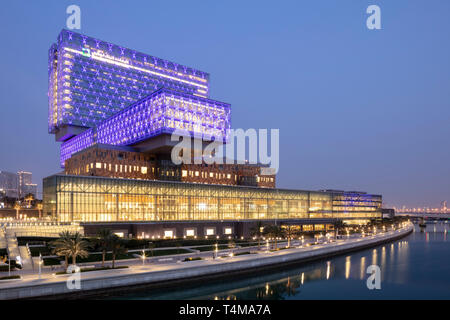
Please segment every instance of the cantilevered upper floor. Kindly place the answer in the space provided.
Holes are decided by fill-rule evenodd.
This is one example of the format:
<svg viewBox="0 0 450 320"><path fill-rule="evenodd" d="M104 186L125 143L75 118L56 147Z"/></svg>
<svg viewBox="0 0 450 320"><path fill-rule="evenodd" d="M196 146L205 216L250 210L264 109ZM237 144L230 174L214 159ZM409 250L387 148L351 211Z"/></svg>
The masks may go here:
<svg viewBox="0 0 450 320"><path fill-rule="evenodd" d="M168 89L162 88L125 108L92 128L86 130L82 133L62 143L61 147L60 162L62 168L65 162L71 155L97 143L123 146L136 145L157 136L169 135L177 129L181 130L194 137L205 141L209 141L219 137L226 139L231 128L231 108L229 104ZM160 144L166 143L160 140Z"/></svg>
<svg viewBox="0 0 450 320"><path fill-rule="evenodd" d="M56 41L49 50L48 65L49 91L48 89L49 108L48 127L50 133L55 133L57 141L64 141L82 132L87 128L97 125L105 119L155 91L163 87L172 89L200 97L209 97L209 74L195 69L129 49L110 43L67 30L62 30Z"/></svg>

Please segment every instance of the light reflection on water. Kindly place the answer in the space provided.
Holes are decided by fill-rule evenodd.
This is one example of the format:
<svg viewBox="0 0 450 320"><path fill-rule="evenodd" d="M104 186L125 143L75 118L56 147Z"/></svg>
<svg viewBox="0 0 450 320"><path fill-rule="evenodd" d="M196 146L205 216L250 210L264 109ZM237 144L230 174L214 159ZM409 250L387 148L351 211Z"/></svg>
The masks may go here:
<svg viewBox="0 0 450 320"><path fill-rule="evenodd" d="M221 300L248 299L400 299L450 299L450 275L448 268L450 264L450 254L447 238L449 224L439 223L435 225L428 225L425 232L421 232L417 226L414 233L403 239L374 248L337 257L289 269L233 280L228 279L209 284L190 285L184 288L170 289L148 292L142 292L116 297L120 299L217 299ZM369 275L365 272L370 264L379 264L381 271L381 290L367 290L366 281Z"/></svg>

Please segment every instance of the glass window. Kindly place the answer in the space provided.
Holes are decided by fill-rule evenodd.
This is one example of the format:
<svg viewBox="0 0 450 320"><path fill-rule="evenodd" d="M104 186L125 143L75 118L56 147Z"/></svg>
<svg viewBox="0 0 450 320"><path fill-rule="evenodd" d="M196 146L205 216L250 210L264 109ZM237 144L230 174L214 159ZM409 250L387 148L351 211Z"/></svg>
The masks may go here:
<svg viewBox="0 0 450 320"><path fill-rule="evenodd" d="M172 238L174 237L174 233L173 230L165 230L164 233L164 238Z"/></svg>

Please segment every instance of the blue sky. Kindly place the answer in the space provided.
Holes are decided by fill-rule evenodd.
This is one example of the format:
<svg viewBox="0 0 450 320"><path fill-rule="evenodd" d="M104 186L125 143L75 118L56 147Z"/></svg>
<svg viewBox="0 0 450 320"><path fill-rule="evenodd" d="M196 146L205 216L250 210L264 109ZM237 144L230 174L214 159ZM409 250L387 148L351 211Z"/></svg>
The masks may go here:
<svg viewBox="0 0 450 320"><path fill-rule="evenodd" d="M330 188L365 191L382 194L387 205L438 206L441 200L450 200L450 42L450 0L407 0L385 1L378 0L228 1L98 1L3 1L0 13L0 38L2 42L0 53L0 170L26 170L34 172L34 183L42 184L42 178L59 171L59 146L47 132L47 50L67 21L66 7L71 4L80 5L82 12L81 33L209 72L211 76L211 98L232 103L232 122L234 128L279 128L281 141L278 186L283 188L316 189ZM366 7L372 3L381 7L382 30L371 31L366 28Z"/></svg>

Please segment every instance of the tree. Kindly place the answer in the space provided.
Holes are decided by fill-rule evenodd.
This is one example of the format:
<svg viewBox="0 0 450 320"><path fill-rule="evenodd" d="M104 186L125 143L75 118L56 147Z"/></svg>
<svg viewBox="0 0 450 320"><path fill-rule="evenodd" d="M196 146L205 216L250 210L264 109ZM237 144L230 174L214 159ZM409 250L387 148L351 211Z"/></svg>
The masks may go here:
<svg viewBox="0 0 450 320"><path fill-rule="evenodd" d="M285 237L287 237L288 241L288 243L287 247L289 248L291 244L291 239L295 237L295 236L299 234L299 233L298 229L290 225L287 225L282 228L282 232Z"/></svg>
<svg viewBox="0 0 450 320"><path fill-rule="evenodd" d="M344 229L346 226L346 224L340 219L339 219L334 222L335 236L336 239L340 229Z"/></svg>
<svg viewBox="0 0 450 320"><path fill-rule="evenodd" d="M275 250L277 250L277 244L278 238L280 238L284 236L284 230L282 230L282 228L276 225L265 226L263 233L270 238L276 239L275 240Z"/></svg>
<svg viewBox="0 0 450 320"><path fill-rule="evenodd" d="M20 219L19 218L19 214L21 207L20 203L21 202L17 201L14 206L14 208L16 211L16 220Z"/></svg>
<svg viewBox="0 0 450 320"><path fill-rule="evenodd" d="M82 235L78 232L72 233L68 231L65 231L59 234L60 238L52 242L52 244L55 247L53 251L57 255L65 257L65 265L67 270L68 264L68 256L72 257L72 264L76 266L76 261L77 257L86 258L89 254L88 249L90 244L85 240L83 240Z"/></svg>
<svg viewBox="0 0 450 320"><path fill-rule="evenodd" d="M43 203L39 203L38 202L37 207L39 214L39 219L43 218L42 217L42 215Z"/></svg>
<svg viewBox="0 0 450 320"><path fill-rule="evenodd" d="M250 231L251 236L256 237L258 240L258 250L260 250L260 242L263 235L264 223L263 225L262 221L257 221L256 224Z"/></svg>
<svg viewBox="0 0 450 320"><path fill-rule="evenodd" d="M110 244L110 240L112 236L112 233L110 229L100 229L97 234L96 244L98 245L99 250L101 250L102 254L102 267L104 267L105 260L106 254L109 248Z"/></svg>
<svg viewBox="0 0 450 320"><path fill-rule="evenodd" d="M110 239L110 246L112 253L112 266L113 270L115 268L115 264L116 256L120 254L124 254L128 252L128 250L124 247L122 239L116 235L112 235Z"/></svg>
<svg viewBox="0 0 450 320"><path fill-rule="evenodd" d="M70 241L71 233L68 231L64 231L59 234L59 238L58 239L51 242L50 245L54 247L52 250L53 253L59 256L63 256L65 259L65 268L67 271L68 265L68 258L70 255L69 246L70 248Z"/></svg>
<svg viewBox="0 0 450 320"><path fill-rule="evenodd" d="M230 248L231 254L233 254L233 250L236 246L235 242L232 240L231 239L228 243L228 247Z"/></svg>
<svg viewBox="0 0 450 320"><path fill-rule="evenodd" d="M177 254L181 253L180 252L180 249L182 245L178 240L175 244L175 245L177 249Z"/></svg>
<svg viewBox="0 0 450 320"><path fill-rule="evenodd" d="M31 207L31 202L35 200L35 198L33 194L32 193L28 193L24 198L24 200L28 203L28 207Z"/></svg>
<svg viewBox="0 0 450 320"><path fill-rule="evenodd" d="M72 264L76 266L76 261L77 257L85 258L89 256L89 254L88 250L90 246L88 242L85 240L83 240L82 235L78 232L74 232L71 241L71 250L70 250L72 258Z"/></svg>
<svg viewBox="0 0 450 320"><path fill-rule="evenodd" d="M149 248L151 252L151 256L153 257L153 249L155 248L155 244L153 242L149 242L148 245Z"/></svg>

